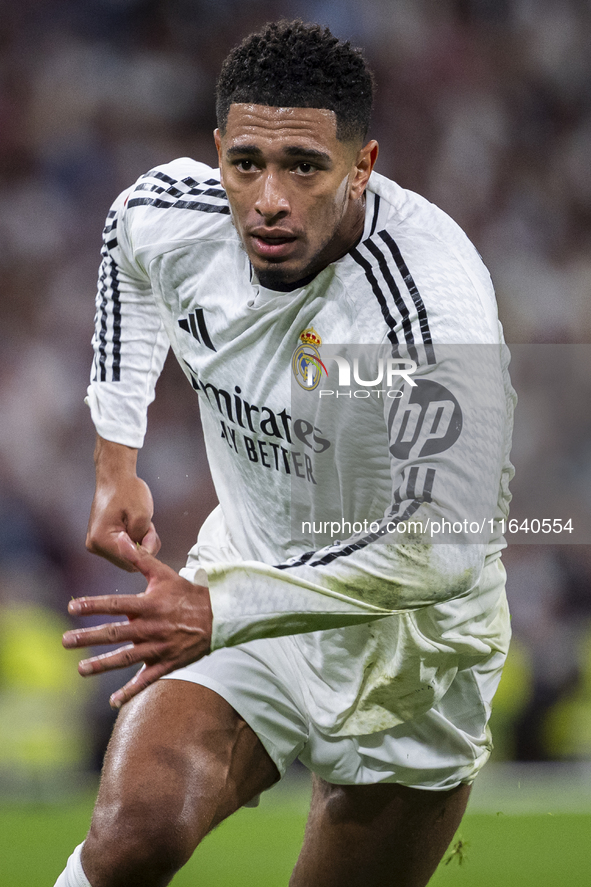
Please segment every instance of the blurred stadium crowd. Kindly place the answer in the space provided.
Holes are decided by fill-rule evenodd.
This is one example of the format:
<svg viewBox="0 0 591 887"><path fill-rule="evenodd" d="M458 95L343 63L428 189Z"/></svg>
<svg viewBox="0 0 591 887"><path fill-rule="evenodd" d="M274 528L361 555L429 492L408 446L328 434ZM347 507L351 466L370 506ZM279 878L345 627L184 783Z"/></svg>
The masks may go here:
<svg viewBox="0 0 591 887"><path fill-rule="evenodd" d="M338 0L84 0L0 0L0 791L16 777L31 787L58 773L97 766L112 722L106 699L123 675L89 683L76 678L75 657L58 646L68 598L82 594L141 590L143 583L84 552L84 536L93 489L92 452L94 434L83 399L89 373L94 298L102 222L115 195L153 165L188 154L216 166L213 144L215 78L225 54L244 35L267 20L297 17L326 24L364 48L379 81L372 133L382 145L378 170L437 203L465 228L491 270L509 343L590 343L591 332L591 0ZM495 712L497 757L531 760L591 757L591 551L588 545L512 546L506 556L516 644ZM215 501L202 446L194 394L169 360L150 414L149 442L141 455L140 470L154 492L163 559L179 568L201 522ZM530 464L543 473L543 440L555 419L547 403L526 426ZM580 430L575 454L567 449L562 458L576 461L575 480L588 499L591 482L591 437ZM578 411L586 433L588 400Z"/></svg>

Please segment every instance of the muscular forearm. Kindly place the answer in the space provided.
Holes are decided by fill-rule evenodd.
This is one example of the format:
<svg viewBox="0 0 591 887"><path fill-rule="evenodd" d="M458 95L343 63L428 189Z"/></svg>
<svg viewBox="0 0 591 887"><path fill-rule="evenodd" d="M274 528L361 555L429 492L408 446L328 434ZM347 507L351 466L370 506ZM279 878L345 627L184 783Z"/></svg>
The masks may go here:
<svg viewBox="0 0 591 887"><path fill-rule="evenodd" d="M138 450L97 436L95 451L96 487L89 523L86 544L88 550L127 570L133 570L132 566L121 558L117 538L123 530L133 542L141 543L152 554L158 553L160 542L152 523L153 501L150 490L143 480L137 476L136 469Z"/></svg>

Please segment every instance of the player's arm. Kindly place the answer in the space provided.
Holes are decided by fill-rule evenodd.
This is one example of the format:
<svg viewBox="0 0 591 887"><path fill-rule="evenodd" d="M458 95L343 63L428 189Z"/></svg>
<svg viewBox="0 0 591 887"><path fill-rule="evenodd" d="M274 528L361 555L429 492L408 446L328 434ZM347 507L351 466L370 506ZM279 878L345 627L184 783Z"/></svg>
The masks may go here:
<svg viewBox="0 0 591 887"><path fill-rule="evenodd" d="M208 590L185 580L153 556L161 545L152 522L153 502L149 488L136 472L137 453L145 438L147 410L168 349L168 342L150 284L149 276L135 259L132 243L134 233L126 212L126 192L112 206L105 229L96 306L93 370L87 400L98 435L95 452L96 488L87 536L87 548L126 570L142 572L149 584L144 594L99 596L70 602L69 610L72 615L117 615L125 621L65 633L64 646L73 648L104 644L123 643L123 648L80 662L80 673L91 674L143 662L144 666L135 678L113 697L116 708L159 677L202 656L210 650L211 614Z"/></svg>
<svg viewBox="0 0 591 887"><path fill-rule="evenodd" d="M96 486L85 544L89 551L105 558L121 568L130 571L137 569L128 560L121 558L118 541L119 534L124 531L133 543L139 543L151 554L157 554L160 548L160 540L153 524L153 500L148 485L137 476L136 469L138 449L106 440L97 435L94 457L96 474Z"/></svg>
<svg viewBox="0 0 591 887"><path fill-rule="evenodd" d="M152 523L153 503L150 489L136 474L137 452L144 442L148 405L154 399L155 386L168 350L168 342L152 291L149 275L137 260L132 245L133 232L127 210L128 192L124 192L115 202L108 215L104 231L96 302L95 331L93 339L94 358L87 400L97 432L95 452L96 490L91 512L86 543L89 550L128 570L134 569L120 557L116 539L123 530L133 542L141 543L151 553L157 553L160 543Z"/></svg>

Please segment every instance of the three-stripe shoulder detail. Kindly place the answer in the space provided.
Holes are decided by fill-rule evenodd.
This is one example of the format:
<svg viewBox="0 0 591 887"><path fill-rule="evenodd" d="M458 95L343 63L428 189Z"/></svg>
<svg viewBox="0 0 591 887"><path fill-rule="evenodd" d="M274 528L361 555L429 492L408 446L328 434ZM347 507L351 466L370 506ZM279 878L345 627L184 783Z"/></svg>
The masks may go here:
<svg viewBox="0 0 591 887"><path fill-rule="evenodd" d="M190 176L180 179L175 179L157 170L153 170L142 177L132 193L127 203L128 208L140 206L150 206L162 209L183 209L209 213L230 214L230 210L225 191L218 180L211 178L207 180L200 182Z"/></svg>
<svg viewBox="0 0 591 887"><path fill-rule="evenodd" d="M436 362L427 309L406 261L393 237L385 228L367 238L349 253L363 270L373 293L379 304L381 312L387 327L387 336L393 347L405 343L411 358L421 363L416 345L421 345L428 365Z"/></svg>

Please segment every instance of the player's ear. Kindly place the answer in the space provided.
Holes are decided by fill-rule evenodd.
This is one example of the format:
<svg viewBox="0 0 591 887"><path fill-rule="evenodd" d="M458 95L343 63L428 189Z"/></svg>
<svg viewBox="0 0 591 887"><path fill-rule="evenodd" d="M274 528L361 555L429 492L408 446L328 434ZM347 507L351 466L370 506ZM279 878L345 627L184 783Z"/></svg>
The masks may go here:
<svg viewBox="0 0 591 887"><path fill-rule="evenodd" d="M222 186L224 185L223 181L222 162L222 157L221 138L220 129L216 128L213 134L218 156L220 172L220 178Z"/></svg>
<svg viewBox="0 0 591 887"><path fill-rule="evenodd" d="M360 149L357 155L352 173L351 188L350 195L352 199L359 199L363 194L366 188L368 181L377 159L379 151L379 146L376 140L370 140L365 146Z"/></svg>

